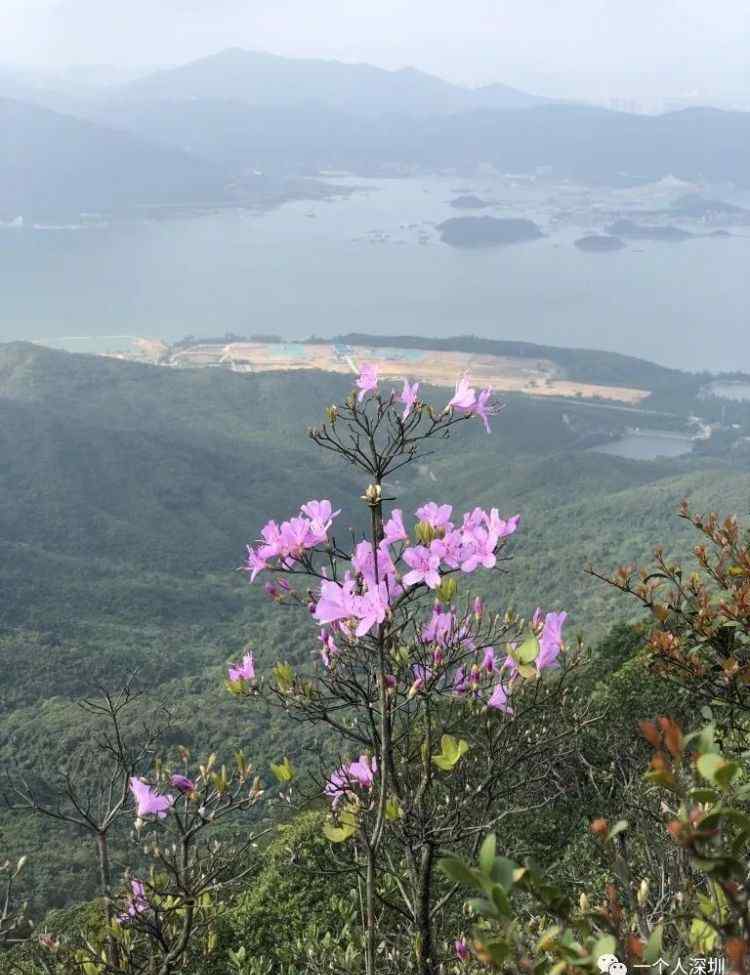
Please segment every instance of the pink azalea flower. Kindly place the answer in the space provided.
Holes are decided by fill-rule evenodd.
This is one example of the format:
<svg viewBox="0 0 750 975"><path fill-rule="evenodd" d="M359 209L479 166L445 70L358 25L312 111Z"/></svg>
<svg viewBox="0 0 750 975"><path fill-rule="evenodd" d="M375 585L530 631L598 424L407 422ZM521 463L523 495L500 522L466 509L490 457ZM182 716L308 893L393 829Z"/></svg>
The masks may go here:
<svg viewBox="0 0 750 975"><path fill-rule="evenodd" d="M440 587L441 579L439 571L440 557L423 546L417 546L404 550L403 559L411 569L403 578L404 586L414 586L423 582L431 589Z"/></svg>
<svg viewBox="0 0 750 975"><path fill-rule="evenodd" d="M476 390L470 387L470 381L467 372L456 384L455 392L446 409L456 408L465 411L471 411L475 405L476 401Z"/></svg>
<svg viewBox="0 0 750 975"><path fill-rule="evenodd" d="M321 594L316 606L314 617L318 623L326 624L350 618L355 616L355 597L353 593L354 583L353 579L346 579L342 585L331 581L323 580L321 584Z"/></svg>
<svg viewBox="0 0 750 975"><path fill-rule="evenodd" d="M361 596L355 598L355 606L353 615L360 621L356 629L356 636L361 637L367 635L372 628L384 622L389 611L388 594L385 584L381 582L380 586L370 588Z"/></svg>
<svg viewBox="0 0 750 975"><path fill-rule="evenodd" d="M429 502L417 509L416 514L420 521L428 523L433 529L438 530L452 528L450 520L452 513L452 506L448 504L438 505L433 502Z"/></svg>
<svg viewBox="0 0 750 975"><path fill-rule="evenodd" d="M454 942L455 953L458 959L463 962L469 960L470 956L470 951L464 936Z"/></svg>
<svg viewBox="0 0 750 975"><path fill-rule="evenodd" d="M368 541L362 541L357 546L352 558L352 564L356 571L361 575L368 585L375 584L376 579L374 550L372 543ZM379 583L387 580L391 583L395 583L396 577L396 570L390 555L387 544L384 540L377 549L377 579Z"/></svg>
<svg viewBox="0 0 750 975"><path fill-rule="evenodd" d="M453 681L453 692L458 695L464 695L469 689L466 679L465 668L462 666L455 671Z"/></svg>
<svg viewBox="0 0 750 975"><path fill-rule="evenodd" d="M418 397L419 382L411 384L405 379L402 393L399 398L405 407L402 416L402 420L406 420L412 411Z"/></svg>
<svg viewBox="0 0 750 975"><path fill-rule="evenodd" d="M492 388L488 387L480 392L476 402L471 412L480 417L482 420L487 433L491 433L491 429L489 423L489 416L496 415L500 409L491 402Z"/></svg>
<svg viewBox="0 0 750 975"><path fill-rule="evenodd" d="M349 788L348 770L345 766L341 766L331 774L325 785L324 793L328 798L332 800L332 806L334 810L346 795Z"/></svg>
<svg viewBox="0 0 750 975"><path fill-rule="evenodd" d="M195 792L195 783L187 777L178 773L176 773L171 776L171 785L183 794L189 794Z"/></svg>
<svg viewBox="0 0 750 975"><path fill-rule="evenodd" d="M494 649L491 647L485 648L482 664L482 668L489 673L493 672L496 668L496 661Z"/></svg>
<svg viewBox="0 0 750 975"><path fill-rule="evenodd" d="M409 699L415 696L419 691L423 689L426 683L432 678L433 674L431 670L420 664L416 664L412 666L412 673L414 680L407 695Z"/></svg>
<svg viewBox="0 0 750 975"><path fill-rule="evenodd" d="M438 603L434 608L430 621L420 629L420 640L424 643L435 643L440 647L445 647L450 639L456 622L454 613L448 610Z"/></svg>
<svg viewBox="0 0 750 975"><path fill-rule="evenodd" d="M462 562L460 567L463 572L468 573L475 571L477 567L492 568L496 563L495 549L497 544L497 537L494 532L489 532L485 529L477 528L470 533L466 533L464 540L465 543Z"/></svg>
<svg viewBox="0 0 750 975"><path fill-rule="evenodd" d="M140 820L148 816L155 816L160 819L165 818L174 801L174 796L159 794L140 778L131 777L129 787L136 800L136 814Z"/></svg>
<svg viewBox="0 0 750 975"><path fill-rule="evenodd" d="M306 548L312 547L317 541L311 530L311 522L306 518L298 516L282 523L280 533L282 550L280 554L285 555L291 554L296 557L302 554Z"/></svg>
<svg viewBox="0 0 750 975"><path fill-rule="evenodd" d="M471 512L464 514L462 527L464 532L471 531L486 524L487 516L486 512L482 509L476 506Z"/></svg>
<svg viewBox="0 0 750 975"><path fill-rule="evenodd" d="M490 530L497 535L498 539L509 536L516 532L520 522L520 515L514 516L507 520L500 518L497 508L492 508L487 519L487 524Z"/></svg>
<svg viewBox="0 0 750 975"><path fill-rule="evenodd" d="M340 513L340 509L333 513L332 505L329 500L311 500L301 506L301 512L313 521L319 521L329 526L334 518Z"/></svg>
<svg viewBox="0 0 750 975"><path fill-rule="evenodd" d="M349 777L357 782L360 787L368 790L372 787L377 769L377 761L374 756L371 761L368 755L361 755L358 761L351 763L348 769Z"/></svg>
<svg viewBox="0 0 750 975"><path fill-rule="evenodd" d="M402 540L408 540L408 535L404 527L402 511L399 509L393 509L391 516L384 524L384 541L389 545Z"/></svg>
<svg viewBox="0 0 750 975"><path fill-rule="evenodd" d="M367 393L377 389L379 367L371 363L363 363L356 381L356 385L359 390L357 398L360 404Z"/></svg>
<svg viewBox="0 0 750 975"><path fill-rule="evenodd" d="M137 916L147 911L150 906L145 895L145 889L143 883L135 879L131 881L131 895L128 901L127 906L126 913L119 915L118 919L121 924L127 923Z"/></svg>
<svg viewBox="0 0 750 975"><path fill-rule="evenodd" d="M361 755L357 761L341 766L333 772L327 781L323 793L332 800L334 810L346 795L353 795L352 789L356 786L369 791L373 785L374 777L377 772L377 762L375 758L370 759L368 755Z"/></svg>
<svg viewBox="0 0 750 975"><path fill-rule="evenodd" d="M255 681L255 676L254 657L252 652L245 654L241 663L231 666L228 671L228 677L230 682L247 681Z"/></svg>
<svg viewBox="0 0 750 975"><path fill-rule="evenodd" d="M463 534L459 530L448 531L444 537L435 539L430 543L430 552L438 556L442 564L454 569L459 567L463 558L464 538Z"/></svg>
<svg viewBox="0 0 750 975"><path fill-rule="evenodd" d="M315 545L327 540L327 534L332 525L333 521L340 513L340 509L333 511L331 502L327 500L314 500L302 505L300 511L310 519L308 531L308 540L313 541Z"/></svg>
<svg viewBox="0 0 750 975"><path fill-rule="evenodd" d="M258 555L261 559L266 560L276 557L281 554L283 548L280 528L274 520L270 520L261 530L261 538L264 544L258 549Z"/></svg>
<svg viewBox="0 0 750 975"><path fill-rule="evenodd" d="M491 696L487 703L489 707L503 712L507 714L512 714L513 712L508 702L508 694L503 684L499 683L495 687Z"/></svg>
<svg viewBox="0 0 750 975"><path fill-rule="evenodd" d="M567 612L553 613L546 614L540 641L540 647L536 662L538 673L544 669L558 666L558 657L563 644L562 629L567 617Z"/></svg>
<svg viewBox="0 0 750 975"><path fill-rule="evenodd" d="M322 629L319 638L321 645L321 658L327 670L330 666L331 657L336 655L339 651L337 646L330 632L326 629Z"/></svg>
<svg viewBox="0 0 750 975"><path fill-rule="evenodd" d="M268 564L265 559L261 556L259 552L256 552L252 546L247 546L247 558L244 570L250 573L250 582L252 583L260 572L268 568Z"/></svg>

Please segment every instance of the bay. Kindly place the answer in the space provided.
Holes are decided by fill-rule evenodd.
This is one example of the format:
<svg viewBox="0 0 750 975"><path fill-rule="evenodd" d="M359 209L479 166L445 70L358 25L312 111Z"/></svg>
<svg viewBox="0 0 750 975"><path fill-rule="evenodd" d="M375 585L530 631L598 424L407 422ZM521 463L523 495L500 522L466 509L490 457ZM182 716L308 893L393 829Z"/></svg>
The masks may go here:
<svg viewBox="0 0 750 975"><path fill-rule="evenodd" d="M179 337L276 332L291 340L354 331L443 337L464 334L624 352L685 369L750 369L750 301L746 282L750 259L750 228L737 228L730 237L693 239L677 244L638 240L615 254L586 253L572 246L575 239L605 222L605 209L633 210L645 203L633 195L485 176L474 179L437 177L382 180L333 180L362 188L352 195L316 203L296 201L265 212L228 210L183 218L122 220L107 226L70 229L0 227L0 338L82 342L81 351L121 346L121 336ZM538 221L546 236L538 241L483 250L461 250L442 243L435 225L460 213L449 204L462 191L471 191L493 204L482 212L494 216L522 216ZM659 201L680 193L668 187L652 191Z"/></svg>

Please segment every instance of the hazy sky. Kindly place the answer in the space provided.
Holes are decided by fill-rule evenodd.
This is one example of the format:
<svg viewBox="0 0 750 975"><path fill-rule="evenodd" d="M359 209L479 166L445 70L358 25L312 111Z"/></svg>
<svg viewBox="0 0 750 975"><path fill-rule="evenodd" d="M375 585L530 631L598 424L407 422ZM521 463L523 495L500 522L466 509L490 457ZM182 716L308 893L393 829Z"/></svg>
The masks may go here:
<svg viewBox="0 0 750 975"><path fill-rule="evenodd" d="M293 56L317 56L369 62L392 68L412 65L456 81L473 84L500 81L554 95L614 95L747 93L750 89L750 8L749 0L0 0L0 63L158 65L184 62L233 45Z"/></svg>

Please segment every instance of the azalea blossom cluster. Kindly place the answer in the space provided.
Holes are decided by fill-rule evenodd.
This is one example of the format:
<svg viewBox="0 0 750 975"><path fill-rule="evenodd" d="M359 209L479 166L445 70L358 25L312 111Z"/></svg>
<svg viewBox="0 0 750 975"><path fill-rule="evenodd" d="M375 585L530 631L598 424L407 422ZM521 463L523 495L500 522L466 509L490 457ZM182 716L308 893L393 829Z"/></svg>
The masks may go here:
<svg viewBox="0 0 750 975"><path fill-rule="evenodd" d="M335 810L344 798L357 799L357 790L371 791L377 771L377 760L365 754L360 756L358 760L341 766L332 773L325 786L324 794L332 800L332 806Z"/></svg>
<svg viewBox="0 0 750 975"><path fill-rule="evenodd" d="M490 684L490 694L486 702L489 708L513 714L509 699L510 691L521 675L522 662L519 656L519 646L517 642L511 642L503 659L499 657L494 648L490 646L483 649L481 662L476 662L470 667L463 665L456 668L453 677L453 690L455 694L480 699L483 684ZM546 669L556 668L563 645L562 630L567 614L551 612L544 614L537 608L531 623L533 657L529 665L538 677Z"/></svg>
<svg viewBox="0 0 750 975"><path fill-rule="evenodd" d="M318 595L311 605L311 612L318 623L362 637L384 622L396 600L406 591L421 586L434 590L440 587L443 575L458 571L469 575L479 567L490 568L496 566L498 545L517 530L520 518L503 519L496 508L486 511L478 507L463 516L460 524L453 524L451 505L429 502L417 509L416 545L410 544L401 509L394 509L384 526L384 537L377 547L367 540L360 541L351 556L351 568L340 582L322 578ZM285 537L284 527L302 519L293 519L280 527L272 520L261 531L264 541L257 549L249 546L246 568L252 582L262 569L291 570L304 553L327 540L327 530L336 515L329 500L319 500L302 505L301 511L320 512L324 517L315 521L315 531L300 528L295 537L307 540L296 550L286 545L274 547L267 540ZM255 678L251 662L245 675L235 668L236 678L230 670L230 681ZM322 639L328 655L336 649L327 630ZM276 585L289 591L287 580L279 579L268 587L272 594L277 593Z"/></svg>
<svg viewBox="0 0 750 975"><path fill-rule="evenodd" d="M367 539L359 542L351 554L349 567L341 580L328 579L321 571L318 592L311 592L307 608L320 627L321 658L326 668L341 651L340 644L365 637L391 617L401 598L419 590L439 590L445 578L454 573L470 574L481 568L494 568L502 542L518 530L519 515L504 520L496 507L488 511L478 507L455 520L452 505L430 501L415 510L414 545L405 525L403 511L395 508L383 525L383 538L377 546ZM250 548L248 568L252 580L257 573L259 558L267 569L285 572L325 539L335 514L330 500L313 500L301 507L302 516L280 526L270 521L261 532L265 543L257 551ZM453 692L476 699L485 691L489 707L510 713L508 691L520 673L512 645L503 659L497 659L494 647L480 647L482 658L457 667L451 676ZM455 612L438 601L428 622L419 629L420 643L433 645L432 667L414 664L410 696L424 689L436 676L445 677L443 666L449 646L469 653L478 649L470 639L470 624L458 620ZM537 613L530 624L539 646L534 663L537 672L555 665L560 651L565 613ZM229 683L235 686L255 681L254 659L251 652L229 670ZM299 548L284 543L273 556L267 539L290 538L287 526L300 521L293 536L304 541ZM291 590L283 576L265 587L273 594ZM483 608L475 601L475 617L480 618Z"/></svg>
<svg viewBox="0 0 750 975"><path fill-rule="evenodd" d="M126 904L125 911L119 915L117 919L121 925L127 924L131 922L136 918L145 913L150 909L150 905L146 897L144 884L136 878L130 881L131 893Z"/></svg>
<svg viewBox="0 0 750 975"><path fill-rule="evenodd" d="M492 386L478 391L472 387L467 373L456 383L454 394L446 406L444 412L454 411L469 416L478 416L482 421L488 434L492 431L488 419L499 412L499 407L492 401ZM358 391L357 400L361 404L368 394L376 394L378 390L379 374L378 365L371 363L362 363L356 382ZM403 388L398 398L404 406L402 421L406 420L412 413L419 402L418 395L420 383L409 383L408 379L403 379Z"/></svg>
<svg viewBox="0 0 750 975"><path fill-rule="evenodd" d="M276 560L279 566L285 568L291 567L305 552L328 542L328 532L334 519L341 511L333 511L329 501L311 501L302 506L298 515L279 525L273 520L269 521L260 532L262 537L257 547L248 546L246 568L253 582L258 573L268 568L271 561Z"/></svg>
<svg viewBox="0 0 750 975"><path fill-rule="evenodd" d="M136 815L139 820L144 820L150 818L165 819L177 799L173 794L162 794L140 777L130 777L129 788L135 799L136 807ZM171 786L184 796L190 797L196 792L196 784L186 776L176 772L170 777Z"/></svg>

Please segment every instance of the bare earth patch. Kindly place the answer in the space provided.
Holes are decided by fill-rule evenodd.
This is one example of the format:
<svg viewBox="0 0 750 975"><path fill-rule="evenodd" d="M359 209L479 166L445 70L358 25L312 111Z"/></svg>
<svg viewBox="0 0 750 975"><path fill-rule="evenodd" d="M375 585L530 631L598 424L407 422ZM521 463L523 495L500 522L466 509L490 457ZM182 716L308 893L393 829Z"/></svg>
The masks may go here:
<svg viewBox="0 0 750 975"><path fill-rule="evenodd" d="M382 378L397 380L407 377L438 386L453 386L458 376L467 372L477 385L488 386L499 392L518 392L534 396L547 396L593 398L637 405L649 395L648 390L576 382L563 378L559 366L547 359L490 356L453 352L323 344L249 342L245 343L191 345L187 347L169 347L159 340L137 339L135 352L122 357L174 367L219 367L241 372L285 371L311 369L354 375L362 362L377 362Z"/></svg>

